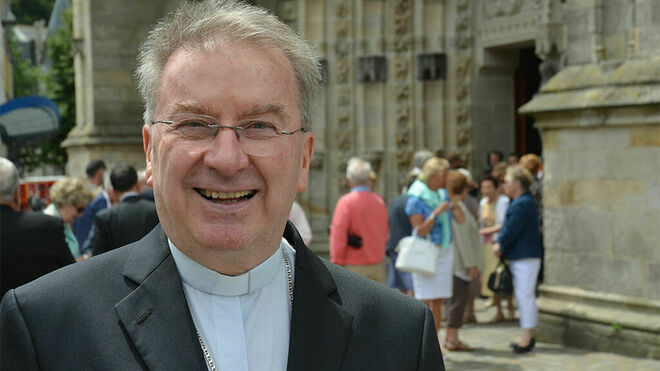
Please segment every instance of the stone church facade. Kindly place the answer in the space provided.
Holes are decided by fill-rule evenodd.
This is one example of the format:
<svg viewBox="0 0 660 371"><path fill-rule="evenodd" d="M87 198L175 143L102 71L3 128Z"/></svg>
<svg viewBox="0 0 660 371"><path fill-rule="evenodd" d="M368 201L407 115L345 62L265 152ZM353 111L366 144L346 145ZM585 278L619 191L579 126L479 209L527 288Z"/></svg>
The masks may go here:
<svg viewBox="0 0 660 371"><path fill-rule="evenodd" d="M327 230L336 200L348 189L343 175L350 156L368 158L379 175L376 190L388 200L398 194L414 152L423 148L460 153L475 176L485 168L485 154L490 150L542 153L544 159L546 279L541 289L539 339L660 359L660 169L660 1L645 0L253 0L257 4L268 8L310 40L324 56L325 84L313 110L312 126L317 138L308 191L298 197L310 219L314 235L313 250L327 254ZM139 168L145 166L141 142L141 106L132 79L137 47L150 27L177 0L73 0L78 124L65 143L70 157L67 173L81 175L88 160L103 157L110 165L125 161Z"/></svg>

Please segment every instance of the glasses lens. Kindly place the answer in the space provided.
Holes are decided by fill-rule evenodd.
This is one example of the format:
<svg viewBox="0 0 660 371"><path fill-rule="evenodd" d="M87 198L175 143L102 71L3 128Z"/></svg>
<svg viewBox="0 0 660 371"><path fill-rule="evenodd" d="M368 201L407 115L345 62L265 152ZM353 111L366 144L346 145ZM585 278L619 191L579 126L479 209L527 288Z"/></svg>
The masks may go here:
<svg viewBox="0 0 660 371"><path fill-rule="evenodd" d="M274 123L263 121L248 121L246 122L239 122L238 126L242 127L240 132L240 136L247 140L254 141L263 141L267 140L272 139L278 136L279 131Z"/></svg>
<svg viewBox="0 0 660 371"><path fill-rule="evenodd" d="M218 125L213 118L200 115L183 115L175 114L170 117L170 119L173 123L171 129L186 139L196 140L209 138L213 136L215 130L211 125Z"/></svg>

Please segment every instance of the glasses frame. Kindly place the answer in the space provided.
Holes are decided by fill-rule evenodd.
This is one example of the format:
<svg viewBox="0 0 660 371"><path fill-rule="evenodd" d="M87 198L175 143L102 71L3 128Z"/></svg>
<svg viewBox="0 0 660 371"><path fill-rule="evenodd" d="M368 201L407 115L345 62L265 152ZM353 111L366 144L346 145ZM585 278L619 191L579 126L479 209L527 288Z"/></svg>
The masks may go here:
<svg viewBox="0 0 660 371"><path fill-rule="evenodd" d="M216 118L210 116L199 114L184 114L179 115L185 115L191 118L197 117L207 119L217 123L216 124L208 123L204 121L200 122L200 123L205 125L209 128L213 129L213 135L209 138L215 138L218 134L220 129L231 129L235 131L236 136L240 141L240 131L245 130L245 128L239 125L235 126L227 125L221 125L216 122L218 122ZM275 132L278 136L290 136L298 132L301 132L305 133L309 130L302 126L294 131L280 130L271 122L268 123L273 124ZM173 125L176 123L171 120L152 120L151 123L152 125L158 123L169 125ZM249 120L244 120L237 122L240 123ZM264 120L260 121L269 122ZM258 119L253 121L259 121Z"/></svg>

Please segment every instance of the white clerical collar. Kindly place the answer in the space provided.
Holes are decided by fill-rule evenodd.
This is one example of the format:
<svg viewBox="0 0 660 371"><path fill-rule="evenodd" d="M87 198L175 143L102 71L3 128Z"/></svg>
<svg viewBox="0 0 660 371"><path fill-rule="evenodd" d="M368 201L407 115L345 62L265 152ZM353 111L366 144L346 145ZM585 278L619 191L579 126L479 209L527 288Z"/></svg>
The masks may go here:
<svg viewBox="0 0 660 371"><path fill-rule="evenodd" d="M243 274L236 276L227 276L214 271L204 266L182 253L168 238L169 247L182 280L187 284L198 290L214 295L225 296L237 296L257 291L272 282L283 264L283 256L279 249L283 249L288 252L294 250L283 237L279 247L270 257L260 264Z"/></svg>

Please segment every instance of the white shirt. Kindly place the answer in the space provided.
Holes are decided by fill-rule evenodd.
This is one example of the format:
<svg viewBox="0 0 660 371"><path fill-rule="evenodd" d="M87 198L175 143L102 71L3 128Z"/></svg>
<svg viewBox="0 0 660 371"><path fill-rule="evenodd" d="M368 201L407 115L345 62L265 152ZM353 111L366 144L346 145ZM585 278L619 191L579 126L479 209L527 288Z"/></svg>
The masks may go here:
<svg viewBox="0 0 660 371"><path fill-rule="evenodd" d="M207 347L218 370L286 370L288 354L291 317L287 276L281 248L285 251L294 278L295 251L283 237L279 247L271 257L249 271L238 276L225 276L207 268L183 254L168 240L171 252L181 277L186 298L194 323Z"/></svg>

